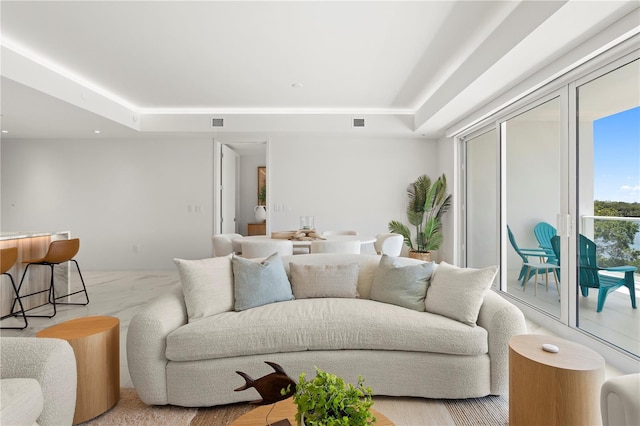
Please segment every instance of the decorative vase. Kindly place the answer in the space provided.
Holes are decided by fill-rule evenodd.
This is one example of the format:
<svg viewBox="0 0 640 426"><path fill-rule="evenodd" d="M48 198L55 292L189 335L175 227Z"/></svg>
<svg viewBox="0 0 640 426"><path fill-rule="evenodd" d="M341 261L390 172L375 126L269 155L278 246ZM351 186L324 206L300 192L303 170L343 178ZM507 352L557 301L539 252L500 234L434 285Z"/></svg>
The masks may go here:
<svg viewBox="0 0 640 426"><path fill-rule="evenodd" d="M432 261L431 260L431 252L418 252L413 250L409 250L409 258L412 258L428 262Z"/></svg>
<svg viewBox="0 0 640 426"><path fill-rule="evenodd" d="M266 210L265 206L259 205L255 206L254 210L255 216L255 221L258 222L262 222L266 221Z"/></svg>

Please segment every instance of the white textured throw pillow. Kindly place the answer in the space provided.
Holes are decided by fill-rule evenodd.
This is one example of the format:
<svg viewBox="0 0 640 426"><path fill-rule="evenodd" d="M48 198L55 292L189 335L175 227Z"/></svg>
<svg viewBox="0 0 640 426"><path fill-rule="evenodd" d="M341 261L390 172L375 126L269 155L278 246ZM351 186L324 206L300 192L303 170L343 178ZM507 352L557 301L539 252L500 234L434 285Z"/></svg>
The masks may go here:
<svg viewBox="0 0 640 426"><path fill-rule="evenodd" d="M289 281L280 256L276 252L260 262L246 259L233 255L232 260L234 283L235 311L240 311L271 303L294 299Z"/></svg>
<svg viewBox="0 0 640 426"><path fill-rule="evenodd" d="M373 280L369 299L400 306L422 312L425 310L425 299L428 284L434 269L434 262L429 262L412 265L401 265L392 257L385 254L381 258Z"/></svg>
<svg viewBox="0 0 640 426"><path fill-rule="evenodd" d="M484 299L484 295L490 288L498 270L497 265L481 269L467 268L460 268L441 261L436 270L429 286L425 303L426 311L453 319L475 328L478 315Z"/></svg>
<svg viewBox="0 0 640 426"><path fill-rule="evenodd" d="M330 265L309 265L299 264L291 262L290 265L291 285L295 299L332 297L339 298L354 298L358 297L357 289L359 268L358 264Z"/></svg>
<svg viewBox="0 0 640 426"><path fill-rule="evenodd" d="M198 260L174 259L174 263L177 265L182 285L183 292L188 315L188 321L190 322L223 312L232 311L234 306L233 279L231 260L231 255L227 256Z"/></svg>

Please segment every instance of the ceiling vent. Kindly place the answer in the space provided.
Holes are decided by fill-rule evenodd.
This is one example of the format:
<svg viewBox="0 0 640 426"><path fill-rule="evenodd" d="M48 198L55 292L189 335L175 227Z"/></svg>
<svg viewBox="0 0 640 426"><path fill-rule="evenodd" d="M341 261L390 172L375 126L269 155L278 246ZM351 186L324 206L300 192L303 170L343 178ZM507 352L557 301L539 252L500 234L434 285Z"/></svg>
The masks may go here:
<svg viewBox="0 0 640 426"><path fill-rule="evenodd" d="M212 121L211 126L214 127L224 127L224 119L222 118L212 118Z"/></svg>
<svg viewBox="0 0 640 426"><path fill-rule="evenodd" d="M364 128L365 126L365 119L363 118L353 118L352 127L355 128Z"/></svg>

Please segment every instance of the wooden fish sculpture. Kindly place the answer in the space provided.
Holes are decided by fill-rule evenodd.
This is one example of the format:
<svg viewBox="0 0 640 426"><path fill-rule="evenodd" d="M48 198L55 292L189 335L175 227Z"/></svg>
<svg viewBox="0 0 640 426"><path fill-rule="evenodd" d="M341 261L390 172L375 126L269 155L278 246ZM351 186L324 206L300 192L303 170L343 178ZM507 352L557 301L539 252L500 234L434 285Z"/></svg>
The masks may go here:
<svg viewBox="0 0 640 426"><path fill-rule="evenodd" d="M251 404L260 405L268 405L285 399L291 396L295 392L296 382L288 376L281 366L273 362L265 361L265 363L271 366L275 372L254 380L250 376L243 372L237 371L235 372L245 379L246 383L233 391L241 391L253 387L255 388L262 398L262 400L252 401ZM280 389L286 389L290 384L289 391L282 395Z"/></svg>

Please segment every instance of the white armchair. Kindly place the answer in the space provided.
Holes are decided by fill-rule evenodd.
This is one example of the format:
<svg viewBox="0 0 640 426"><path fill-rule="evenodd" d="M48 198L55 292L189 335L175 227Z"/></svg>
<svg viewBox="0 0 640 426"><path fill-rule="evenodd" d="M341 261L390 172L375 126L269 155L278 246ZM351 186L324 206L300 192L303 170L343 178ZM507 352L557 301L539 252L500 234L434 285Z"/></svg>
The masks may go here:
<svg viewBox="0 0 640 426"><path fill-rule="evenodd" d="M386 254L395 257L400 256L403 246L404 242L404 238L402 235L394 233L383 233L377 235L374 243L374 247L378 255L379 254Z"/></svg>
<svg viewBox="0 0 640 426"><path fill-rule="evenodd" d="M276 252L278 252L280 256L287 256L293 254L293 243L289 240L274 240L267 239L263 240L242 240L242 256L249 259L256 258L262 258L267 257Z"/></svg>
<svg viewBox="0 0 640 426"><path fill-rule="evenodd" d="M640 425L640 401L638 397L640 390L640 374L629 374L608 379L602 386L601 391L601 409L603 424L605 426L623 426Z"/></svg>
<svg viewBox="0 0 640 426"><path fill-rule="evenodd" d="M226 256L234 252L238 254L241 250L241 246L239 242L235 242L233 241L242 238L242 234L233 233L229 233L225 234L212 235L213 257L221 257Z"/></svg>
<svg viewBox="0 0 640 426"><path fill-rule="evenodd" d="M76 402L77 377L76 362L73 350L67 341L60 339L21 337L1 337L0 342L0 418L3 424L15 426L37 424L41 426L57 426L72 425Z"/></svg>

